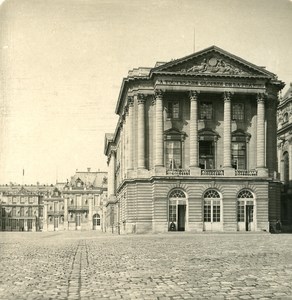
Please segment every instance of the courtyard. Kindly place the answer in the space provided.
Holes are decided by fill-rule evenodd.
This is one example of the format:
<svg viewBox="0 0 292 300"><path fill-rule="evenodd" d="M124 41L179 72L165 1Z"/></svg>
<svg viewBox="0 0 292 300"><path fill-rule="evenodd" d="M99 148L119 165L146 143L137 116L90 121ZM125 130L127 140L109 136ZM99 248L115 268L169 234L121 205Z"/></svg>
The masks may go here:
<svg viewBox="0 0 292 300"><path fill-rule="evenodd" d="M132 235L122 236L99 233L94 231L65 232L24 232L0 232L0 299L162 299L292 299L292 235L284 234L254 233L200 233L194 234L178 232L152 235Z"/></svg>

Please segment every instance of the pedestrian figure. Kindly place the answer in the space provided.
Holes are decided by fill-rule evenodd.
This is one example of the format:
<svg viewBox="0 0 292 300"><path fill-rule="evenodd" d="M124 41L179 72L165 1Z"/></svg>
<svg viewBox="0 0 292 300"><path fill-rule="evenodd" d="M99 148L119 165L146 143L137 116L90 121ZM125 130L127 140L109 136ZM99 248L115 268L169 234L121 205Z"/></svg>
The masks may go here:
<svg viewBox="0 0 292 300"><path fill-rule="evenodd" d="M176 230L176 226L174 222L172 221L170 225L170 231L175 231Z"/></svg>
<svg viewBox="0 0 292 300"><path fill-rule="evenodd" d="M281 233L281 229L282 227L281 223L279 219L277 219L276 224L276 231L277 233Z"/></svg>

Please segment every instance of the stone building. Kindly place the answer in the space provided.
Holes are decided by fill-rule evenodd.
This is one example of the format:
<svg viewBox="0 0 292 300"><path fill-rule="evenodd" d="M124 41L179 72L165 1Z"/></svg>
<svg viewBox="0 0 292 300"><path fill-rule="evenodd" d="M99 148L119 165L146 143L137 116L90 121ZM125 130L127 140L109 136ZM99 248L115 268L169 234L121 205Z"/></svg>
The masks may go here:
<svg viewBox="0 0 292 300"><path fill-rule="evenodd" d="M123 79L115 111L120 116L114 133L106 135L104 152L108 159L109 171L108 193L109 201L116 206L117 213L116 224L121 233L133 232L198 231L269 231L269 226L280 217L280 199L281 185L277 177L277 150L276 146L277 130L276 112L278 101L278 92L284 87L284 83L278 80L276 75L263 68L248 62L215 46L206 49L167 63L158 63L152 68L139 68L129 71L128 76Z"/></svg>
<svg viewBox="0 0 292 300"><path fill-rule="evenodd" d="M65 183L47 186L37 185L19 186L21 185L8 185L0 187L0 230L5 231L49 231L72 230L105 230L105 209L104 205L107 192L107 172L91 172L89 168L86 172L77 172L71 179Z"/></svg>
<svg viewBox="0 0 292 300"><path fill-rule="evenodd" d="M10 187L1 192L1 197L0 206L1 210L0 223L0 231L38 231L42 229L43 223L43 203L42 194L28 189L23 187L18 188Z"/></svg>
<svg viewBox="0 0 292 300"><path fill-rule="evenodd" d="M292 154L292 82L289 88L280 102L278 106L278 133L277 131L278 139L278 170L280 174L281 181L283 184L281 199L281 220L284 230L292 231L292 158L291 160Z"/></svg>

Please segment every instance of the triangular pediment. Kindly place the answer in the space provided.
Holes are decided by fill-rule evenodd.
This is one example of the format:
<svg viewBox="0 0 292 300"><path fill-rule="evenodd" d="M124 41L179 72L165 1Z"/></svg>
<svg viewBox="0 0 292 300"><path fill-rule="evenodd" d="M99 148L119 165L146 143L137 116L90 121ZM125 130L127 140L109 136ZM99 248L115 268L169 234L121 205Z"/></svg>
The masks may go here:
<svg viewBox="0 0 292 300"><path fill-rule="evenodd" d="M183 58L175 60L152 69L150 73L155 74L159 73L166 74L198 75L213 76L226 76L249 77L255 77L276 78L275 74L268 71L261 67L255 65L244 60L215 46L206 49L192 54Z"/></svg>

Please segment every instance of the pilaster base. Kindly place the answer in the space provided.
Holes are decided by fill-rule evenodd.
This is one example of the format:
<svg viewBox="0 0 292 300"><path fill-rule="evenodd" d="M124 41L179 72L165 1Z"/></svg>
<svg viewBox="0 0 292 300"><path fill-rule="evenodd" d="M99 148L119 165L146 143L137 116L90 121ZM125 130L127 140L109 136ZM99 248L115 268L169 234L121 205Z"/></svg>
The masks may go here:
<svg viewBox="0 0 292 300"><path fill-rule="evenodd" d="M266 168L257 168L258 173L258 177L268 177L269 176L268 169Z"/></svg>
<svg viewBox="0 0 292 300"><path fill-rule="evenodd" d="M235 177L235 169L230 167L224 167L224 176L227 177Z"/></svg>
<svg viewBox="0 0 292 300"><path fill-rule="evenodd" d="M165 176L166 174L166 168L163 166L155 166L154 169L154 175L157 176Z"/></svg>
<svg viewBox="0 0 292 300"><path fill-rule="evenodd" d="M149 171L146 169L137 169L137 177L140 178L148 178L149 176Z"/></svg>
<svg viewBox="0 0 292 300"><path fill-rule="evenodd" d="M190 175L193 176L200 176L201 174L201 168L197 167L190 167Z"/></svg>

